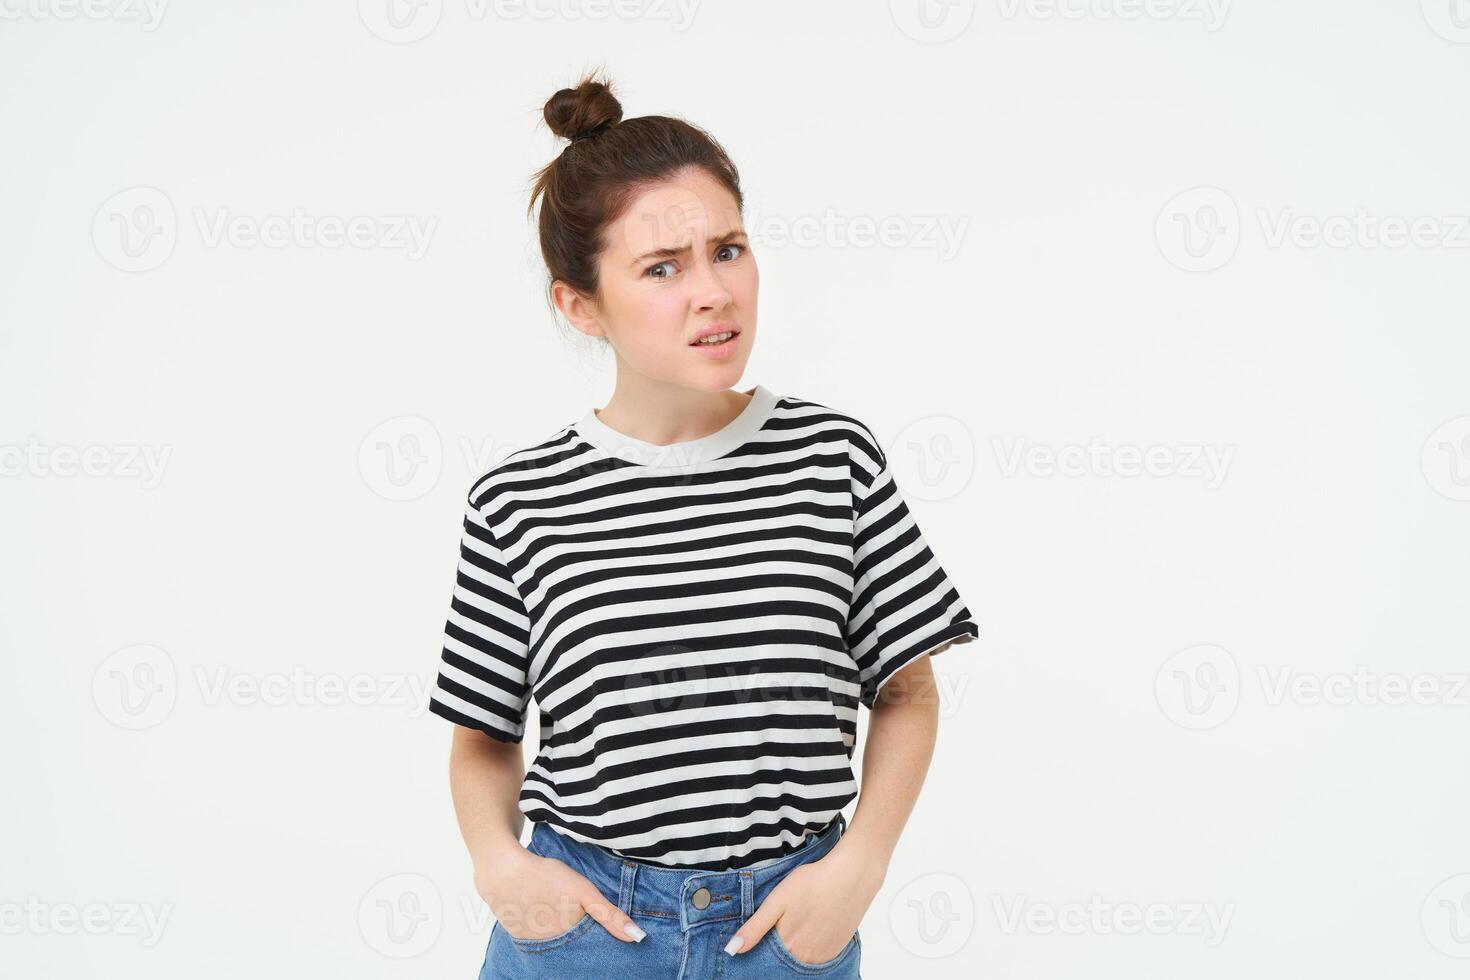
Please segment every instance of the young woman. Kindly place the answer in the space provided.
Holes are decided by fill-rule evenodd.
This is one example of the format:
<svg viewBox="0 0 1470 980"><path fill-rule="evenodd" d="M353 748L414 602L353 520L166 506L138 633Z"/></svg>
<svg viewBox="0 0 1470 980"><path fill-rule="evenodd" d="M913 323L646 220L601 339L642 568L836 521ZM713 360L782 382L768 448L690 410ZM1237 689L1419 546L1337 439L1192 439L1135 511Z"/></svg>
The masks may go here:
<svg viewBox="0 0 1470 980"><path fill-rule="evenodd" d="M604 339L616 355L616 387L608 403L504 460L471 484L432 711L456 724L451 757L452 795L479 891L495 915L481 978L706 978L859 977L858 931L924 780L937 729L937 704L927 655L976 637L977 625L907 510L873 431L850 415L758 384L735 391L756 338L758 271L742 222L738 170L710 135L675 117L627 118L607 85L590 77L547 101L545 121L570 143L538 174L532 195L554 305L579 332ZM860 798L852 767L859 703L871 710ZM520 746L530 701L539 713L539 752L526 771ZM534 823L528 846L519 844L523 815ZM849 825L841 809L859 799Z"/></svg>

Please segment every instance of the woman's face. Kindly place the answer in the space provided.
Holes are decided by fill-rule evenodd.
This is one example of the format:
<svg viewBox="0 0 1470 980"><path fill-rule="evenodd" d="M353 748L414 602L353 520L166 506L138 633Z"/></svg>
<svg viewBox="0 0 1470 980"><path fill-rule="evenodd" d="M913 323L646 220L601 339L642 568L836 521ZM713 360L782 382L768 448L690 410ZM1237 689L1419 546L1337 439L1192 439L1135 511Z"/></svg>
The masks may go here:
<svg viewBox="0 0 1470 980"><path fill-rule="evenodd" d="M619 370L630 369L650 379L708 391L725 390L740 381L755 338L759 273L733 196L701 168L689 168L645 190L605 229L603 251L599 258L600 295L595 303L578 296L562 283L556 284L556 302L573 325L588 335L606 337L620 359ZM697 343L701 337L713 332L734 334L715 346Z"/></svg>

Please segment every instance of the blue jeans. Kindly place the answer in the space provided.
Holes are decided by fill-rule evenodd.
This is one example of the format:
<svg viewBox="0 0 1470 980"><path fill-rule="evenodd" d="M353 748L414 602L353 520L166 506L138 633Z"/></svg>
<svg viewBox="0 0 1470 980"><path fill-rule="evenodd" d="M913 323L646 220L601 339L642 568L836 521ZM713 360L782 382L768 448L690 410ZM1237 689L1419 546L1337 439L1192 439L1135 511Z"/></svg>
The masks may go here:
<svg viewBox="0 0 1470 980"><path fill-rule="evenodd" d="M827 854L845 830L845 819L840 813L823 832L810 836L796 851L765 867L724 872L681 869L626 860L594 845L568 838L537 822L527 849L539 856L558 859L591 881L610 902L615 901L647 934L643 942L621 942L587 913L565 933L547 939L523 940L512 938L497 922L493 927L479 980L609 980L778 980L808 976L858 980L861 943L857 933L833 959L813 964L800 961L782 944L773 926L753 948L731 957L722 948L788 872Z"/></svg>

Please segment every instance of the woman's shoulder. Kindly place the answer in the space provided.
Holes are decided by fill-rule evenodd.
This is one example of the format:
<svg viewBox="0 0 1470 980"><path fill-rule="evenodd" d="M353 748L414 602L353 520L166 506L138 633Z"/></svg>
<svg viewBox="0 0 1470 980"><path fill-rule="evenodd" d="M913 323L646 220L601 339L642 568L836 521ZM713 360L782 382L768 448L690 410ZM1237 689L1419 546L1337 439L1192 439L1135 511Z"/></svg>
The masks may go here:
<svg viewBox="0 0 1470 980"><path fill-rule="evenodd" d="M872 428L858 415L840 404L836 405L824 399L811 399L788 395L780 397L780 405L794 424L806 423L844 441L855 460L866 467L870 464L883 465L885 458L881 445Z"/></svg>
<svg viewBox="0 0 1470 980"><path fill-rule="evenodd" d="M504 451L490 464L479 468L470 484L469 496L472 503L482 508L507 496L534 486L545 487L548 481L574 470L576 456L582 450L577 441L573 423L568 423L543 438L525 446Z"/></svg>

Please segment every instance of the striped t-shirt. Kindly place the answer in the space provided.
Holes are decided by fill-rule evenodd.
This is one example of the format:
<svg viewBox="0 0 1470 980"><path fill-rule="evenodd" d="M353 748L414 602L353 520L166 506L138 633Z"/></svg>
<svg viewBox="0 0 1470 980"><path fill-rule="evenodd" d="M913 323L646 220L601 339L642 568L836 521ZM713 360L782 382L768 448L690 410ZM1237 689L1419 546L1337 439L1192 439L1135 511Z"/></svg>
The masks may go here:
<svg viewBox="0 0 1470 980"><path fill-rule="evenodd" d="M519 792L519 810L556 831L636 861L704 870L751 869L791 853L858 795L852 767L859 701L870 709L892 674L922 656L978 635L971 613L920 533L870 429L849 415L757 386L739 416L708 437L662 446L633 439L604 424L593 410L535 446L514 452L475 481L468 494L457 570L431 711L508 743L521 741L531 700L539 713L539 748Z"/></svg>

